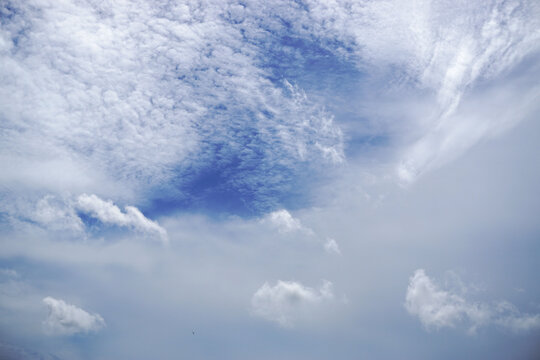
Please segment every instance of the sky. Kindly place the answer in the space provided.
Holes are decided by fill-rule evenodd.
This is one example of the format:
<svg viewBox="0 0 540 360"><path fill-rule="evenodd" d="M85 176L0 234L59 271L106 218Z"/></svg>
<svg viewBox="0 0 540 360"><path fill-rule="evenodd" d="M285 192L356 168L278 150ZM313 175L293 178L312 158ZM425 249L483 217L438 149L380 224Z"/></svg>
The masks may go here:
<svg viewBox="0 0 540 360"><path fill-rule="evenodd" d="M540 221L540 2L532 0L440 1L277 0L273 1L0 0L0 359L126 360L149 359L538 359L540 355Z"/></svg>

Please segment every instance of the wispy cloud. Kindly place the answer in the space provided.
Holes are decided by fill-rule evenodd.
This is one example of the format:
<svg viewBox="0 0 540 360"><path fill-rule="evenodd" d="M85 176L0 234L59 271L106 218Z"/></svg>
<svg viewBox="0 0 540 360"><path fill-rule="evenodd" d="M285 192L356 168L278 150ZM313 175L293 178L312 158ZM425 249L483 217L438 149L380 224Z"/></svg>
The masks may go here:
<svg viewBox="0 0 540 360"><path fill-rule="evenodd" d="M540 314L523 314L513 305L507 302L499 302L494 305L480 302L472 302L465 299L461 294L448 290L441 289L439 285L426 275L424 269L419 269L411 276L407 292L405 306L409 313L418 317L424 326L428 329L439 329L445 327L455 327L459 324L468 324L470 333L475 333L480 326L497 325L515 332L522 332L540 328Z"/></svg>
<svg viewBox="0 0 540 360"><path fill-rule="evenodd" d="M535 1L490 1L457 4L453 1L382 1L359 3L347 1L334 1L330 6L327 2L314 0L307 2L310 17L315 20L311 23L310 30L321 35L338 39L356 55L362 68L366 67L375 72L385 72L389 66L398 67L400 74L390 77L396 88L404 87L433 94L433 106L430 112L422 114L409 125L414 131L416 138L401 154L402 160L397 169L400 179L404 182L413 181L424 172L438 167L459 155L482 139L507 128L524 117L486 117L477 113L464 119L460 106L481 86L519 65L522 60L538 51L540 42L540 6ZM492 104L504 112L506 106L513 106L516 112L523 107L522 103L507 98L503 103ZM538 97L538 89L529 85L521 88L522 95ZM530 69L530 76L538 77L538 70ZM400 118L406 118L408 114L401 114Z"/></svg>

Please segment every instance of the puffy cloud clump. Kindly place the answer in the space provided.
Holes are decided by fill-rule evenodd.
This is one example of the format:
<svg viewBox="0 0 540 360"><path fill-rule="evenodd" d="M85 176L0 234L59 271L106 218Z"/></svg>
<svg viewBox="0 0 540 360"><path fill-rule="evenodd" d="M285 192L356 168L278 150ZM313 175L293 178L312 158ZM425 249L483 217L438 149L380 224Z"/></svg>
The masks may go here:
<svg viewBox="0 0 540 360"><path fill-rule="evenodd" d="M318 289L314 289L293 281L279 281L273 286L265 282L255 293L252 298L251 302L253 314L269 321L275 322L284 327L289 327L293 326L295 322L306 315L312 314L320 308L323 303L334 298L331 281L325 281Z"/></svg>
<svg viewBox="0 0 540 360"><path fill-rule="evenodd" d="M82 194L78 197L76 207L81 211L97 219L106 224L132 228L143 233L152 234L157 235L164 243L168 242L167 231L156 222L145 217L140 210L132 206L126 206L124 213L111 201L105 201L95 195Z"/></svg>
<svg viewBox="0 0 540 360"><path fill-rule="evenodd" d="M85 333L96 332L102 329L106 325L104 319L98 314L91 314L80 308L74 305L69 304L60 299L56 299L51 297L45 297L43 300L48 309L48 314L44 324L46 332L53 335L71 335L79 333Z"/></svg>

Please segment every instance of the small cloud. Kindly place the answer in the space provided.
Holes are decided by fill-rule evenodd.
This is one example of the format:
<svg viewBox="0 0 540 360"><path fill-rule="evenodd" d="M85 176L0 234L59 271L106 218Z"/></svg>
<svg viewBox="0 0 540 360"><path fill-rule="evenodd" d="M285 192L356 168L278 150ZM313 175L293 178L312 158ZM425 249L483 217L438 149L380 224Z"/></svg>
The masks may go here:
<svg viewBox="0 0 540 360"><path fill-rule="evenodd" d="M42 299L48 309L48 314L47 319L43 322L46 332L52 335L71 335L81 333L97 332L106 326L104 319L98 314L91 314L82 309L70 304L68 304L62 300L49 297Z"/></svg>
<svg viewBox="0 0 540 360"><path fill-rule="evenodd" d="M312 230L302 225L299 219L294 218L286 209L282 209L270 213L266 215L263 221L269 223L279 231L283 233L288 233L292 232L301 231L305 232L309 234L313 234Z"/></svg>
<svg viewBox="0 0 540 360"><path fill-rule="evenodd" d="M507 302L501 302L495 305L478 302L471 302L466 300L463 295L449 290L441 289L439 285L427 276L423 269L417 269L410 280L406 296L405 307L410 314L417 316L427 330L438 329L445 327L454 327L462 322L470 325L468 332L474 334L478 327L490 324L494 324L515 332L520 332L540 328L540 314L532 315L520 313L515 306Z"/></svg>
<svg viewBox="0 0 540 360"><path fill-rule="evenodd" d="M77 200L77 208L81 211L99 220L104 223L124 227L128 227L144 233L157 235L164 243L168 242L167 231L156 222L145 217L140 210L132 206L126 206L124 212L110 200L106 201L95 195L81 194Z"/></svg>
<svg viewBox="0 0 540 360"><path fill-rule="evenodd" d="M334 298L331 282L325 280L319 289L314 289L293 281L283 281L279 280L273 287L266 283L253 294L251 302L253 314L269 321L275 322L284 327L292 327L297 320L316 311L317 306L325 302Z"/></svg>
<svg viewBox="0 0 540 360"><path fill-rule="evenodd" d="M341 252L339 247L337 243L334 239L328 238L324 246L326 252L331 253L341 255Z"/></svg>
<svg viewBox="0 0 540 360"><path fill-rule="evenodd" d="M517 333L531 331L531 330L540 329L540 314L523 314L512 304L505 301L498 303L495 309L497 316L494 322L498 325Z"/></svg>

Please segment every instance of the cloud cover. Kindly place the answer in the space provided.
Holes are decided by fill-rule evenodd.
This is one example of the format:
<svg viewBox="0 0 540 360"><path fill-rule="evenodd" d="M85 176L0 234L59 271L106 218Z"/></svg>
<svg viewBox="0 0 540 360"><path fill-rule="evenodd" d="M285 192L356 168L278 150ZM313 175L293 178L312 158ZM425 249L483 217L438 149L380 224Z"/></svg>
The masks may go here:
<svg viewBox="0 0 540 360"><path fill-rule="evenodd" d="M538 4L533 1L487 1L480 3L445 1L250 1L123 1L5 1L0 4L0 154L0 263L36 288L34 299L23 299L9 274L0 290L0 337L7 331L51 352L72 359L225 358L397 358L406 353L413 358L516 358L512 351L536 343L537 316L524 314L508 303L473 302L466 294L441 287L426 275L412 284L407 307L430 329L465 326L471 329L494 325L521 333L515 338L489 334L476 343L429 334L401 323L404 276L414 268L460 265L482 271L503 293L506 276L516 276L530 292L520 295L522 302L539 298L532 269L536 269L537 212L536 144L511 158L512 142L485 149L488 154L464 166L423 176L495 135L501 134L524 118L536 118L538 91ZM42 318L29 310L48 293L69 293L102 306L112 330L102 337L32 339L32 325ZM334 301L330 286L308 287L327 277L351 297L344 316L314 324L313 319L328 313ZM123 229L163 240L166 227L171 240L168 247L133 241ZM188 324L187 338L182 336L187 321L198 325L207 342L196 343ZM401 192L393 187L396 178L411 186ZM302 279L265 284L252 294L266 279ZM516 143L539 132L533 126ZM256 317L282 325L270 328ZM255 354L244 351L247 338ZM514 261L499 254L517 254ZM326 181L330 191L318 187ZM444 352L450 343L454 353Z"/></svg>
<svg viewBox="0 0 540 360"><path fill-rule="evenodd" d="M302 90L286 81L272 82L264 69L258 66L261 51L256 44L244 41L244 30L253 38L259 30L255 25L242 26L226 16L233 4L191 2L186 4L134 2L116 3L46 2L7 2L2 7L3 19L1 56L2 78L0 115L7 131L3 133L3 155L10 159L23 158L33 164L55 160L85 164L89 171L102 174L109 183L119 182L129 190L149 194L157 188L167 188L178 197L189 198L214 189L199 186L210 173L222 178L221 192L232 191L245 198L247 190L255 196L255 201L273 201L266 192L282 190L299 164L318 159L339 162L343 159L342 135L332 118L322 107L310 102ZM16 155L15 149L25 149Z"/></svg>

